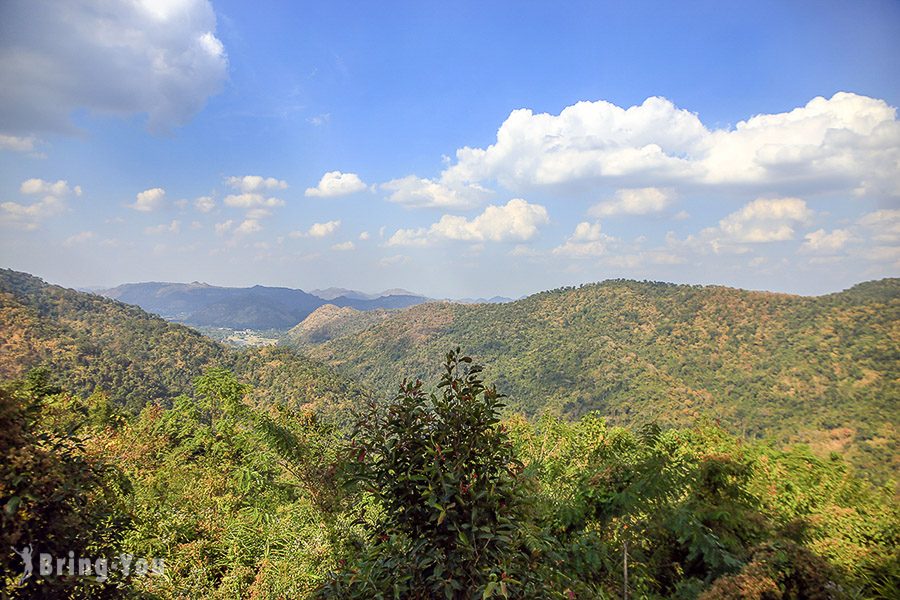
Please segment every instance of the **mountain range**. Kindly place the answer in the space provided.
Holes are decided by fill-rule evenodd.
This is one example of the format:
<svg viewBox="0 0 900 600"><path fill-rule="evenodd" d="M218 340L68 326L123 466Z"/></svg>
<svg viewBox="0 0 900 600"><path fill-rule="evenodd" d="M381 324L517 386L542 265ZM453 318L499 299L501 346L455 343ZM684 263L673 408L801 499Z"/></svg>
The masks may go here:
<svg viewBox="0 0 900 600"><path fill-rule="evenodd" d="M617 280L545 292L504 304L424 303L398 310L363 310L328 303L298 290L253 288L244 300L250 307L254 298L307 298L309 314L285 336L290 347L231 350L187 328L113 299L54 286L24 273L0 269L0 377L17 378L35 366L48 366L75 392L88 394L101 389L119 404L136 411L147 402L166 402L190 389L190 381L212 365L226 367L254 386L260 403L321 406L355 406L364 397L389 394L404 376L435 381L434 358L459 345L485 367L485 378L507 394L507 408L534 418L547 413L573 419L593 411L615 424L636 427L651 423L672 427L713 420L736 434L783 444L806 443L821 457L837 451L880 482L895 477L898 467L898 416L900 412L900 278L868 282L839 293L809 297L725 288ZM191 283L192 292L177 289L153 307L183 307L186 315L196 294L216 294L219 288Z"/></svg>
<svg viewBox="0 0 900 600"><path fill-rule="evenodd" d="M401 290L389 290L378 295L371 295L351 290L336 288L320 290L321 296L298 289L257 285L246 288L220 287L198 282L190 283L145 282L121 285L113 288L97 291L99 295L137 306L170 320L196 326L265 330L271 329L286 330L296 325L321 306L327 303L340 307L348 307L364 311L379 309L400 309L427 301L425 297Z"/></svg>
<svg viewBox="0 0 900 600"><path fill-rule="evenodd" d="M326 366L287 348L249 348L238 350L224 346L183 325L169 322L138 307L100 296L52 285L25 273L0 268L0 379L11 380L23 377L31 368L46 367L67 390L87 396L98 391L133 413L152 403L170 404L177 396L192 393L192 382L206 370L215 367L231 370L253 386L256 398L263 404L325 408L359 404L361 389Z"/></svg>

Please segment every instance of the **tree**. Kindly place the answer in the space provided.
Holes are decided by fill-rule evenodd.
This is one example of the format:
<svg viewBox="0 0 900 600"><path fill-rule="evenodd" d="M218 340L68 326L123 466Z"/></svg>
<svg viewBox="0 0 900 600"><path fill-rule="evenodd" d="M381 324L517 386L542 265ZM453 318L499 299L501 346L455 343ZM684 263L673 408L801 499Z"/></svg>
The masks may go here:
<svg viewBox="0 0 900 600"><path fill-rule="evenodd" d="M494 389L485 386L480 374L483 369L457 349L447 354L438 388L441 394L424 394L422 381L403 381L398 395L383 410L373 406L358 421L351 443L351 463L356 464L356 480L374 496L382 511L369 551L357 565L338 576L322 592L329 597L471 598L476 597L538 597L528 579L520 520L520 463L516 460L512 444L498 418L503 396Z"/></svg>

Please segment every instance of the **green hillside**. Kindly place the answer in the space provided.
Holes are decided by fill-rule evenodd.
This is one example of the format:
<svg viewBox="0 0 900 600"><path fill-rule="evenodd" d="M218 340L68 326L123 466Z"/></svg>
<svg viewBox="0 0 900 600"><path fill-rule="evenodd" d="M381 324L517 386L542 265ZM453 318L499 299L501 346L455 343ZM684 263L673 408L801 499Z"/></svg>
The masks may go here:
<svg viewBox="0 0 900 600"><path fill-rule="evenodd" d="M630 597L654 599L895 598L900 584L896 491L861 478L839 455L846 444L859 461L894 456L892 421L896 398L896 281L874 282L828 298L810 299L726 290L618 282L539 295L505 307L438 304L406 310L314 349L320 355L358 344L358 382L378 392L374 400L337 372L286 347L237 352L131 306L50 285L22 273L0 270L0 548L0 596L14 598L438 598L616 598L627 588ZM804 400L811 382L852 416L823 432L843 432L823 460L799 445L783 449L728 433L712 422L676 428L614 426L590 408L602 408L627 425L656 416L660 422L686 423L698 415L731 415L756 390L770 390L769 404L782 412L746 409L745 420L765 419L753 432L816 431L826 401ZM163 557L166 575L133 576L111 571L107 581L81 576L19 578L25 544L52 556ZM627 387L615 394L566 396L577 385L601 384L614 368ZM495 356L486 369L440 343L467 334L483 356ZM529 421L511 410L546 408L572 418L547 415ZM424 386L409 379L395 396L400 380L417 373L441 373ZM707 400L679 408L689 393ZM880 432L863 440L864 425ZM718 388L731 381L732 396ZM787 400L787 381L797 397Z"/></svg>
<svg viewBox="0 0 900 600"><path fill-rule="evenodd" d="M374 324L389 318L392 312L380 309L368 311L362 311L349 307L339 307L329 303L318 308L301 322L289 330L285 336L286 340L289 345L301 347L323 343L331 339L357 333Z"/></svg>
<svg viewBox="0 0 900 600"><path fill-rule="evenodd" d="M431 357L459 344L486 366L486 376L510 395L510 408L532 414L548 411L573 417L597 410L615 424L635 425L652 421L683 426L705 418L718 421L737 434L810 444L819 454L844 450L856 464L871 466L883 476L897 469L897 424L900 396L900 279L865 283L840 293L815 298L723 288L626 281L613 281L540 293L514 303L491 305L425 304L408 309L353 335L339 337L309 350L312 357L325 360L350 377L384 389L394 385L397 370L430 380L435 374Z"/></svg>
<svg viewBox="0 0 900 600"><path fill-rule="evenodd" d="M10 270L0 270L0 377L8 379L22 377L33 367L44 366L70 391L84 395L100 390L116 403L135 413L150 402L169 402L173 397L192 391L192 381L206 369L217 366L229 369L257 388L255 394L268 402L298 406L306 404L333 408L360 395L358 388L320 364L283 348L255 348L239 351L229 349L184 326L170 323L139 308L102 297L47 284L38 278Z"/></svg>

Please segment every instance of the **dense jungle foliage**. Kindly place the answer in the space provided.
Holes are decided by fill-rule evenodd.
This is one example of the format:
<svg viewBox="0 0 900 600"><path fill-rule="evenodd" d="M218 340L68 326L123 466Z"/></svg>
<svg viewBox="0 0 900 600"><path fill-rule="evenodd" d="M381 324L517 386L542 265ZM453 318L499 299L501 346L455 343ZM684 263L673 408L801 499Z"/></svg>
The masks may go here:
<svg viewBox="0 0 900 600"><path fill-rule="evenodd" d="M12 597L407 598L648 598L895 598L900 582L898 511L892 490L859 479L838 455L823 461L802 447L784 451L739 439L714 426L664 430L650 425L638 433L609 425L595 413L570 422L547 416L534 423L521 417L499 418L503 395L485 385L470 358L450 352L436 394L424 394L421 382L404 382L393 401L363 406L350 430L302 408L261 406L230 371L214 367L196 379L191 394L176 397L169 408L152 402L134 417L98 393L85 398L58 389L43 369L5 385L0 393L0 514L4 595ZM163 574L112 576L101 584L89 576L32 577L20 582L22 563L12 550L28 544L49 555L163 557Z"/></svg>
<svg viewBox="0 0 900 600"><path fill-rule="evenodd" d="M896 476L899 464L897 417L900 406L900 279L888 279L859 285L840 293L814 298L716 287L616 281L540 293L512 303L475 305L425 304L395 313L363 330L305 349L311 356L331 364L347 377L382 390L395 384L397 372L435 382L438 374L433 358L459 343L485 365L485 375L510 395L510 408L532 416L547 412L574 418L597 410L613 424L639 427L652 422L685 427L704 417L715 419L731 432L746 437L809 444L822 457L836 450L881 482Z"/></svg>
<svg viewBox="0 0 900 600"><path fill-rule="evenodd" d="M0 273L0 368L0 597L271 598L772 598L896 598L900 593L900 516L893 479L880 482L857 470L837 446L831 453L737 435L711 420L676 425L660 417L626 429L596 410L572 415L518 413L522 401L509 394L509 378L495 378L458 350L435 352L426 381L388 361L375 367L394 376L374 395L380 379L362 377L359 387L328 368L285 348L232 352L181 327L112 301L48 285L24 274ZM94 575L38 575L23 579L21 551L29 546L33 556L113 558L127 556L164 559L163 574L111 571L102 582ZM847 291L841 300L864 314L892 303L891 284ZM872 346L891 352L864 318L852 329ZM868 357L847 340L861 364L887 369L883 359ZM881 420L891 423L896 398L888 396Z"/></svg>

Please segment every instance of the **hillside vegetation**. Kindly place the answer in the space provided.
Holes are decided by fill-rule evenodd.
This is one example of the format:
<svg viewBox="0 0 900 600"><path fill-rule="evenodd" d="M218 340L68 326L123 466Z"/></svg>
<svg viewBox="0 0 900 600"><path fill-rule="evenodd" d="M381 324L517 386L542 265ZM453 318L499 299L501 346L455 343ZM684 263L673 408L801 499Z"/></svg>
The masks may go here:
<svg viewBox="0 0 900 600"><path fill-rule="evenodd" d="M239 351L229 349L184 326L170 323L139 308L102 297L47 284L33 276L9 270L0 270L0 377L21 378L31 369L44 365L71 392L86 395L99 390L117 404L135 413L148 403L165 402L192 389L192 381L205 370L216 366L230 369L256 388L255 394L271 403L299 405L314 404L331 410L358 397L360 389L324 366L283 348L255 348Z"/></svg>
<svg viewBox="0 0 900 600"><path fill-rule="evenodd" d="M319 344L335 338L357 333L374 324L384 321L392 314L386 310L361 311L348 307L339 307L332 304L327 304L317 309L285 334L285 339L288 345L301 347Z"/></svg>
<svg viewBox="0 0 900 600"><path fill-rule="evenodd" d="M452 350L442 365L437 394L428 395L421 383L406 381L397 395L358 408L354 425L342 429L306 410L258 403L247 386L227 370L212 367L194 380L191 390L164 403L148 403L137 416L121 412L102 395L79 396L52 382L44 369L0 385L0 593L10 598L393 598L609 600L619 598L725 600L896 599L900 575L897 505L891 491L855 477L838 455L821 461L800 447L785 451L742 441L711 425L670 431L648 426L637 432L610 426L595 413L570 422L546 416L534 423L513 415L502 420L503 395L481 379L481 367ZM83 575L36 576L21 581L22 562L13 550L28 545L53 557L133 557L164 559L164 574L127 574L112 568L99 582L90 568Z"/></svg>
<svg viewBox="0 0 900 600"><path fill-rule="evenodd" d="M736 436L710 422L672 428L651 424L627 429L612 424L600 414L564 404L534 420L515 413L511 407L541 408L533 397L507 397L484 376L498 367L482 368L458 349L437 353L419 372L437 373L423 385L387 358L356 384L286 347L233 352L187 329L109 299L52 286L26 274L0 270L0 596L14 598L425 598L606 599L621 598L724 600L897 598L900 581L900 519L894 489L857 476L841 455L841 446L824 458L801 446L781 448ZM545 307L544 324L594 322L591 301L620 309L632 323L609 324L596 349L614 340L645 339L637 324L667 318L695 361L708 346L732 347L709 338L710 332L731 331L725 319L745 316L734 325L743 340L752 319L768 313L770 324L754 332L764 350L769 336L788 335L771 323L800 322L822 312L820 337L845 336L830 346L836 357L779 367L790 374L858 367L893 378L889 359L874 357L889 348L896 282L878 282L824 300L617 282L603 286L544 294L509 307ZM443 304L411 309L334 341L381 339L392 326L400 337L390 351L423 349L472 317L489 334L484 308ZM156 557L165 560L164 576L108 572L108 578L63 574L20 579L22 561L14 550L27 546L55 557ZM693 310L712 310L723 298L740 305L693 323L675 309L695 296ZM561 365L525 355L538 379ZM896 397L858 396L855 402L891 408ZM649 343L620 364L646 367ZM818 418L800 405L790 415L796 425ZM710 354L710 364L730 364L732 350ZM557 299L581 301L581 312L564 311ZM493 327L516 327L500 311ZM684 377L701 372L700 364L683 367ZM888 427L892 412L870 418ZM523 341L545 329L522 328ZM545 360L555 360L550 342L544 342ZM866 395L878 377L862 377ZM497 337L496 344L522 344L522 340ZM683 413L658 422L690 421ZM790 330L812 336L807 324ZM732 403L725 394L709 406ZM572 348L557 338L558 352ZM635 405L653 409L637 395ZM517 364L506 355L499 365Z"/></svg>
<svg viewBox="0 0 900 600"><path fill-rule="evenodd" d="M618 281L544 292L513 303L494 305L425 304L409 308L361 331L341 336L307 350L312 357L329 362L347 376L385 390L394 384L396 370L431 381L436 374L431 358L450 346L461 345L486 366L486 376L510 394L510 408L533 415L548 411L573 418L596 410L612 423L635 426L652 422L683 426L708 418L743 436L809 443L821 456L833 451L845 452L853 462L876 472L879 479L897 472L897 419L900 408L900 280L889 279L860 285L840 293L815 298L724 288Z"/></svg>

